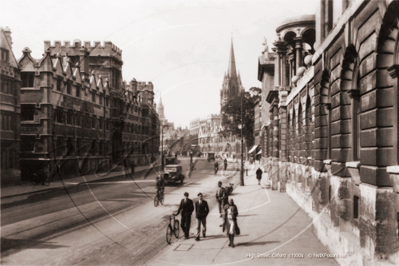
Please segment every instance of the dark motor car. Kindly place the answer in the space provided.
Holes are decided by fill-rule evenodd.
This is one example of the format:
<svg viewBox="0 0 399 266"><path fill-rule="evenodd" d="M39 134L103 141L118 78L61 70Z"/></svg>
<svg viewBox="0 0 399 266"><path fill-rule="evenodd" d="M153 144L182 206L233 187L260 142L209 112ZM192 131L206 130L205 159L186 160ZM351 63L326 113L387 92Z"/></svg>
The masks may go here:
<svg viewBox="0 0 399 266"><path fill-rule="evenodd" d="M215 153L208 153L207 157L207 161L210 162L211 160L215 161Z"/></svg>
<svg viewBox="0 0 399 266"><path fill-rule="evenodd" d="M167 183L165 184L174 183L180 182L180 184L182 184L185 177L182 173L182 166L178 165L166 165L164 168L164 174L163 172L164 181Z"/></svg>

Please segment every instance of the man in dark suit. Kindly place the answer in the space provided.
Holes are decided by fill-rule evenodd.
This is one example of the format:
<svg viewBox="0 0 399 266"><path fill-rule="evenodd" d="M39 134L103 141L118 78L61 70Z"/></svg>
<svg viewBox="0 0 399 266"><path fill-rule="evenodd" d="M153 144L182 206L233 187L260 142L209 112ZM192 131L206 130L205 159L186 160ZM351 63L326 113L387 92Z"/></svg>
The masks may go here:
<svg viewBox="0 0 399 266"><path fill-rule="evenodd" d="M196 215L197 221L197 236L195 240L198 241L200 240L201 222L203 227L202 233L203 231L203 236L205 239L206 235L206 218L209 212L209 208L207 202L208 201L203 200L203 196L202 193L199 193L198 195L199 199L195 204Z"/></svg>
<svg viewBox="0 0 399 266"><path fill-rule="evenodd" d="M185 198L181 200L181 202L178 211L176 215L177 215L181 212L181 227L185 235L185 239L189 239L189 231L191 223L191 216L194 209L193 201L187 197L190 195L186 192L185 191L184 196Z"/></svg>
<svg viewBox="0 0 399 266"><path fill-rule="evenodd" d="M216 192L216 197L218 204L219 209L220 217L222 217L222 211L224 206L227 202L227 194L225 190L222 186L222 182L220 180L218 183L218 188Z"/></svg>

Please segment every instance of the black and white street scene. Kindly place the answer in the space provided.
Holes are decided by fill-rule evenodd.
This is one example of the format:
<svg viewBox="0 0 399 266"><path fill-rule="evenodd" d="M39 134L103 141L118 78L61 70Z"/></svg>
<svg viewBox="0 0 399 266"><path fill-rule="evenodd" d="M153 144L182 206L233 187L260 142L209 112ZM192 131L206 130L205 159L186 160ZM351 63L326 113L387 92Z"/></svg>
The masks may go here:
<svg viewBox="0 0 399 266"><path fill-rule="evenodd" d="M110 0L0 0L0 97L1 265L29 266L33 265L176 266L234 265L387 266L399 264L399 0Z"/></svg>

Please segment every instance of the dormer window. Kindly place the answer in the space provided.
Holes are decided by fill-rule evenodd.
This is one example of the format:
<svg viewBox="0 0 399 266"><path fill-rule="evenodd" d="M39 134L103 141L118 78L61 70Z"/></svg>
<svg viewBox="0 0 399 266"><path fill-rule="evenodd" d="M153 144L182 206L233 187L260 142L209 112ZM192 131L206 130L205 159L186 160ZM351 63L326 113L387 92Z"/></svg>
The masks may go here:
<svg viewBox="0 0 399 266"><path fill-rule="evenodd" d="M60 78L57 79L56 89L57 91L61 91L62 89L62 79Z"/></svg>
<svg viewBox="0 0 399 266"><path fill-rule="evenodd" d="M71 94L71 83L70 82L66 82L67 92L67 94Z"/></svg>
<svg viewBox="0 0 399 266"><path fill-rule="evenodd" d="M34 80L35 72L23 72L21 73L22 87L34 87Z"/></svg>
<svg viewBox="0 0 399 266"><path fill-rule="evenodd" d="M81 86L79 85L77 85L76 88L76 97L80 97Z"/></svg>
<svg viewBox="0 0 399 266"><path fill-rule="evenodd" d="M1 49L1 60L5 62L8 62L9 60L9 51L5 49Z"/></svg>

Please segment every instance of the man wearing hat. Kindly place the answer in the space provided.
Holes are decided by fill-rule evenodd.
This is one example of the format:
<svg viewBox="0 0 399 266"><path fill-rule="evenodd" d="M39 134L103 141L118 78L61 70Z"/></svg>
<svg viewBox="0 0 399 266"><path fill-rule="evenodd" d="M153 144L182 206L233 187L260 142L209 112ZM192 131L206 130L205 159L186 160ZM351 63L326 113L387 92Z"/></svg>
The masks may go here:
<svg viewBox="0 0 399 266"><path fill-rule="evenodd" d="M225 190L222 186L222 182L220 180L218 183L218 188L216 192L216 197L218 204L219 209L220 217L222 217L222 211L224 206L227 201L227 194Z"/></svg>
<svg viewBox="0 0 399 266"><path fill-rule="evenodd" d="M195 240L198 241L200 240L201 223L203 228L202 230L204 239L206 236L206 218L209 212L209 208L207 202L208 201L203 200L203 196L202 193L198 193L199 200L195 203L196 216L197 220L197 236Z"/></svg>
<svg viewBox="0 0 399 266"><path fill-rule="evenodd" d="M181 227L185 235L185 239L189 239L189 231L191 223L191 216L194 210L194 206L192 200L188 198L189 194L190 193L185 192L184 195L184 199L182 199L177 213L175 214L177 215L181 212Z"/></svg>

